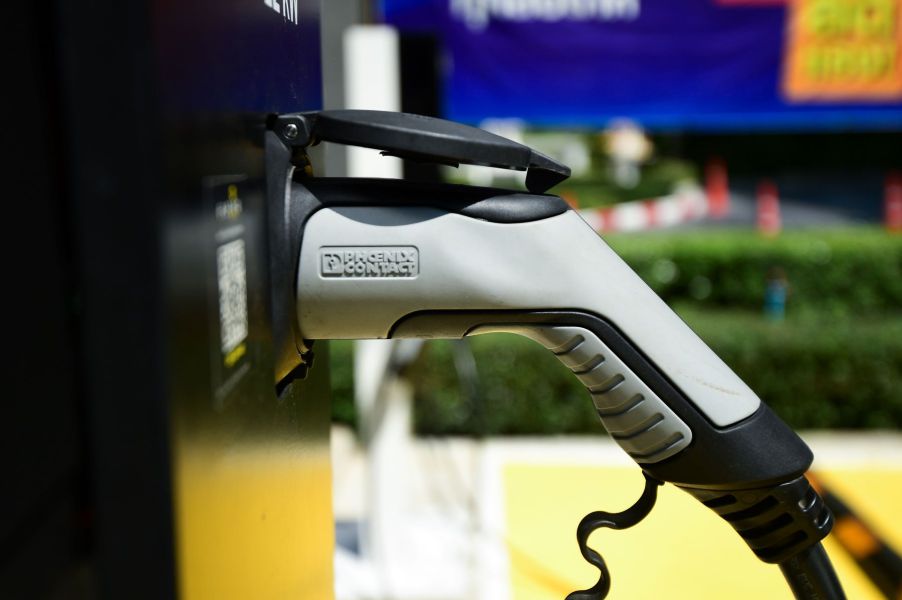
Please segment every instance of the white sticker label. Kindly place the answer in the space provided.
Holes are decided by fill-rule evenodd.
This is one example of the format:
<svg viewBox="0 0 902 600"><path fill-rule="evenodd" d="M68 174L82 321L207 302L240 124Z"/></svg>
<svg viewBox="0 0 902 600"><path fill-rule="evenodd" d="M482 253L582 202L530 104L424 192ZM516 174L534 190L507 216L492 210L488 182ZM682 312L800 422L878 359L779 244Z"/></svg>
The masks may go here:
<svg viewBox="0 0 902 600"><path fill-rule="evenodd" d="M247 337L248 331L247 289L245 247L245 242L239 239L217 247L217 262L222 353L228 357Z"/></svg>

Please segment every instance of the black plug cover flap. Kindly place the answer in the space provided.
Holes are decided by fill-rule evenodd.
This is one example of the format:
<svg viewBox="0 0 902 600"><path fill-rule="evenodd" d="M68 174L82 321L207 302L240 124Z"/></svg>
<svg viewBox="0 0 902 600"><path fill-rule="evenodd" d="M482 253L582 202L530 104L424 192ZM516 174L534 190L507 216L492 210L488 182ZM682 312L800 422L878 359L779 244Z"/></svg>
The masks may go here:
<svg viewBox="0 0 902 600"><path fill-rule="evenodd" d="M568 167L529 147L474 127L441 119L405 113L369 110L331 110L311 113L286 114L279 117L275 130L286 143L296 146L306 146L323 141L373 148L388 154L410 159L448 164L469 164L527 171L526 189L534 193L541 193L569 177L571 171Z"/></svg>

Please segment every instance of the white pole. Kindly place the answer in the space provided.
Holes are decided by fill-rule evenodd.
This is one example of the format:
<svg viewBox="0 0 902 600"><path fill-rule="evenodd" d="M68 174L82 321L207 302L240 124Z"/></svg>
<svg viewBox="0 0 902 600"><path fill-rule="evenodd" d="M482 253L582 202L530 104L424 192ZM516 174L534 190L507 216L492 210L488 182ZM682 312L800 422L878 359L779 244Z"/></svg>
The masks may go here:
<svg viewBox="0 0 902 600"><path fill-rule="evenodd" d="M400 111L400 65L398 32L393 28L383 25L354 25L344 32L344 66L345 108L393 111ZM348 177L402 178L402 163L398 158L381 156L377 150L354 147L348 147Z"/></svg>
<svg viewBox="0 0 902 600"><path fill-rule="evenodd" d="M391 484L386 485L386 477L392 478L392 463L409 460L404 447L409 437L409 407L404 406L406 398L386 397L388 366L393 342L384 340L369 340L355 343L355 400L365 439L369 467L368 488L368 523L361 540L363 555L372 560L384 594L390 595L393 582L392 555L389 542L392 530L397 528L397 494L406 487L397 470ZM381 25L353 25L343 33L344 108L395 111L400 110L400 87L399 44L397 31L390 27ZM347 177L364 177L400 178L402 174L400 160L381 156L376 150L348 146L347 151Z"/></svg>

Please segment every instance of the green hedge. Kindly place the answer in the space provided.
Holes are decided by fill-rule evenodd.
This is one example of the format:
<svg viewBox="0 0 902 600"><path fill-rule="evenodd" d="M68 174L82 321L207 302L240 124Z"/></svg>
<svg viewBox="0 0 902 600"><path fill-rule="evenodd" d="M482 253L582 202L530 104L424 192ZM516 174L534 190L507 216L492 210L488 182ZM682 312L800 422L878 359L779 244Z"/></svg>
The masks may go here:
<svg viewBox="0 0 902 600"><path fill-rule="evenodd" d="M851 322L798 317L779 323L771 323L754 313L731 311L703 311L683 306L678 312L744 380L791 425L798 428L902 428L902 317ZM479 377L479 397L472 403L455 377L449 341L431 341L411 372L417 395L415 418L417 431L422 434L518 434L599 433L601 429L587 393L574 376L550 354L533 342L512 334L473 337L469 342L475 356ZM353 422L349 367L350 345L335 344L334 373L344 387L336 389L337 418Z"/></svg>
<svg viewBox="0 0 902 600"><path fill-rule="evenodd" d="M841 316L899 311L902 306L902 236L889 234L875 227L821 232L800 231L786 232L773 239L748 231L688 232L676 234L611 235L605 239L669 304L688 301L713 305L759 309L762 304L769 271L778 266L786 273L790 294L787 305L789 311L825 313L835 317Z"/></svg>
<svg viewBox="0 0 902 600"><path fill-rule="evenodd" d="M772 240L747 231L698 232L607 236L607 240L755 391L793 426L801 428L902 428L902 236L892 236L874 228L827 232L787 232ZM478 399L467 398L454 372L450 342L432 342L411 371L417 394L415 417L417 430L424 434L496 434L597 433L601 430L585 389L556 359L533 342L516 336L480 336L468 342L475 354L480 381ZM350 342L333 343L334 419L354 423ZM775 265L785 270L790 287L786 321L772 324L761 316L767 273Z"/></svg>
<svg viewBox="0 0 902 600"><path fill-rule="evenodd" d="M769 404L792 426L802 428L899 428L902 424L902 315L839 320L816 315L794 317L783 323L768 323L757 314L713 313L684 309L679 311L693 329Z"/></svg>

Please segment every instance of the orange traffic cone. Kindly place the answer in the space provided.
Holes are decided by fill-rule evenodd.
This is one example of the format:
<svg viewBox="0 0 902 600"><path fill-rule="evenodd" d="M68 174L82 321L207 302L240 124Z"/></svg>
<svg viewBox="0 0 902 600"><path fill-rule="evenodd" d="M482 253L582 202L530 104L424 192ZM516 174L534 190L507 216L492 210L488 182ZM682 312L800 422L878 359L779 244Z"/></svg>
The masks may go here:
<svg viewBox="0 0 902 600"><path fill-rule="evenodd" d="M781 217L778 191L776 186L772 180L762 180L758 185L756 198L757 202L757 222L759 231L764 234L774 236L778 234L781 229Z"/></svg>

